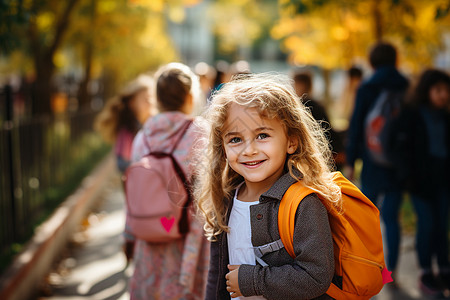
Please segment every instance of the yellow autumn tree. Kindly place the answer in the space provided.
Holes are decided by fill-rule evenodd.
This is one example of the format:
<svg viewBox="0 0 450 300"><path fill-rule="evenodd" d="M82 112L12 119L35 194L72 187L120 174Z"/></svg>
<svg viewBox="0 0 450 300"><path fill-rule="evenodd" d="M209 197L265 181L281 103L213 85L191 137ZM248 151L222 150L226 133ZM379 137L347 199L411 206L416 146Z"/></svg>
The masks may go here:
<svg viewBox="0 0 450 300"><path fill-rule="evenodd" d="M87 87L92 78L104 77L108 92L112 91L137 74L143 72L147 72L166 62L176 59L177 55L166 31L164 1L152 1L148 3L133 1L128 2L107 0L81 0L80 8L75 16L77 21L68 33L67 44L65 48L61 49L61 53L67 57L75 57L75 64L82 65L83 77L80 86L78 97L82 105L89 103L89 95Z"/></svg>
<svg viewBox="0 0 450 300"><path fill-rule="evenodd" d="M167 15L182 18L184 6L195 5L198 0L129 0L125 1L105 0L69 0L65 1L51 0L11 0L8 6L0 6L0 17L8 22L0 22L0 55L3 72L29 72L35 74L37 90L38 105L36 114L45 114L50 112L50 99L55 87L52 83L55 74L60 71L81 74L82 78L78 95L82 103L88 98L87 88L91 79L102 76L108 77L111 85L116 88L124 82L139 73L151 70L159 65L177 58L177 54L167 33L166 26Z"/></svg>
<svg viewBox="0 0 450 300"><path fill-rule="evenodd" d="M206 17L211 18L212 29L217 41L217 46L220 52L228 54L234 53L243 47L250 47L256 40L269 31L277 15L277 7L274 1L267 0L263 1L251 0L218 0L211 3L211 6ZM235 57L237 60L239 57Z"/></svg>
<svg viewBox="0 0 450 300"><path fill-rule="evenodd" d="M340 67L348 67L356 57L365 58L369 47L378 40L387 40L393 42L399 49L404 67L412 71L417 71L425 65L430 65L437 52L441 49L443 36L449 29L450 20L448 14L450 7L449 1L437 0L420 1L408 0L325 0L318 1L307 0L279 0L279 10L280 18L272 29L271 33L274 38L283 40L283 49L290 53L289 60L295 64L313 64L322 66L328 69Z"/></svg>

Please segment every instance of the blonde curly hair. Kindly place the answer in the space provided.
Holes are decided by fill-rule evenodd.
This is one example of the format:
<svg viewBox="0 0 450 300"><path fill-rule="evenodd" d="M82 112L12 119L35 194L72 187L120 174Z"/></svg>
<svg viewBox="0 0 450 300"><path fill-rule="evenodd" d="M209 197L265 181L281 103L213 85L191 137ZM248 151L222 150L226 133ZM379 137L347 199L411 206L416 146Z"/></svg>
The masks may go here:
<svg viewBox="0 0 450 300"><path fill-rule="evenodd" d="M224 125L228 116L228 112L231 102L248 107L257 109L264 118L277 118L283 125L288 136L298 139L297 149L293 154L288 155L286 165L292 177L302 181L304 185L312 189L323 199L327 209L336 208L341 211L342 206L340 188L332 180L333 161L329 144L320 125L312 116L308 109L303 105L293 89L291 80L285 75L266 73L261 74L247 74L235 77L214 95L209 106L203 114L202 123L198 126L203 129L204 143L203 151L198 156L196 183L194 193L198 209L205 220L204 228L207 236L210 240L214 240L216 236L223 232L228 232L228 227L226 223L226 216L231 200L231 193L244 178L230 168L226 162L223 138Z"/></svg>

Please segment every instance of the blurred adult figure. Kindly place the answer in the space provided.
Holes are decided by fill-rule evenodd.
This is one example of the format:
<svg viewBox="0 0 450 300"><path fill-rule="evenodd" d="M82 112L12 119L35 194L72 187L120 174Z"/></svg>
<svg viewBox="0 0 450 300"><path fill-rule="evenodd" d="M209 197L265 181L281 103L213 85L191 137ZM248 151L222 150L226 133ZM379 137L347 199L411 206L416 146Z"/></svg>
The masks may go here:
<svg viewBox="0 0 450 300"><path fill-rule="evenodd" d="M210 94L213 87L214 81L216 77L216 70L211 66L204 62L200 62L195 65L194 70L195 74L199 77L200 86L201 90L201 94L202 99L206 99Z"/></svg>
<svg viewBox="0 0 450 300"><path fill-rule="evenodd" d="M311 94L313 86L312 78L310 74L305 72L298 72L293 75L294 82L294 86L296 93L301 99L303 103L309 108L314 118L319 121L327 128L329 128L330 124L328 116L325 109L321 103L314 99L313 99ZM320 121L326 121L324 122Z"/></svg>
<svg viewBox="0 0 450 300"><path fill-rule="evenodd" d="M294 84L294 88L297 94L300 98L303 103L311 112L313 116L321 125L326 131L327 136L331 144L334 156L335 162L338 168L345 164L344 155L344 148L342 138L331 126L330 120L326 111L323 105L318 101L312 98L311 94L313 87L312 77L309 73L303 72L298 72L293 74Z"/></svg>
<svg viewBox="0 0 450 300"><path fill-rule="evenodd" d="M416 246L421 273L419 280L420 289L427 295L439 295L445 288L450 289L449 234L450 172L450 114L448 108L450 101L450 78L448 74L436 69L428 69L422 73L412 95L411 104L403 112L400 118L401 124L402 141L398 141L399 165L400 172L408 187L417 215ZM438 273L434 274L432 268L433 257L437 259Z"/></svg>
<svg viewBox="0 0 450 300"><path fill-rule="evenodd" d="M394 278L398 260L400 240L400 228L398 218L399 211L402 199L402 188L397 179L395 169L377 164L372 159L365 143L365 122L370 110L383 90L404 91L408 86L408 80L396 69L397 59L397 52L393 45L385 42L379 42L372 47L369 54L369 60L374 72L372 76L362 83L357 91L354 110L350 122L346 151L346 157L347 165L344 172L348 178L353 179L354 175L354 164L357 159L362 159L363 165L360 178L362 191L369 199L380 206L386 232L387 242L387 267L393 272Z"/></svg>
<svg viewBox="0 0 450 300"><path fill-rule="evenodd" d="M134 238L127 229L125 233L126 239L130 241L136 240L134 255L135 270L130 282L130 293L131 299L203 299L209 262L209 244L204 235L202 224L192 217L187 235L173 242L161 243L152 243ZM187 121L193 118L189 116L193 111L195 102L194 96L197 92L193 90L199 88L197 76L185 65L178 63L172 63L160 68L155 75L156 81L156 95L158 108L160 113L147 120L143 127L134 140L132 150L132 161L137 161L151 152L166 151L176 143L179 131L184 129ZM177 145L173 155L182 168L188 179L193 175L193 149L197 142L199 129L192 123Z"/></svg>
<svg viewBox="0 0 450 300"><path fill-rule="evenodd" d="M208 101L211 99L212 94L221 89L224 83L228 82L230 77L229 73L230 67L228 62L221 60L216 63L215 70L215 77L211 91L207 97Z"/></svg>
<svg viewBox="0 0 450 300"><path fill-rule="evenodd" d="M230 78L237 75L248 74L252 73L251 72L251 68L249 62L245 60L239 60L231 64L231 65L229 69L229 76Z"/></svg>
<svg viewBox="0 0 450 300"><path fill-rule="evenodd" d="M116 158L118 170L123 174L131 161L131 150L133 139L141 127L150 116L156 113L156 102L152 96L154 81L152 77L145 75L141 75L128 83L118 95L107 102L104 108L98 116L95 123L95 127L101 134L105 140L114 143L114 151Z"/></svg>
<svg viewBox="0 0 450 300"><path fill-rule="evenodd" d="M337 111L342 119L346 120L346 121L350 120L354 107L356 92L358 88L361 83L363 77L363 73L361 68L357 66L352 66L346 71L347 77L347 83L341 99L338 103Z"/></svg>

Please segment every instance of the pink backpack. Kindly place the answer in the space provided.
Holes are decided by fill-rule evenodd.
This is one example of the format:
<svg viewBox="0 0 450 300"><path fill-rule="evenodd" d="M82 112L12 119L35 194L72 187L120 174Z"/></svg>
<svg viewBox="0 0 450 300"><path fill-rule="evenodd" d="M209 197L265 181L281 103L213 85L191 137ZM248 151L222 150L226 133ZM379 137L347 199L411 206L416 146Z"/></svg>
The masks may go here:
<svg viewBox="0 0 450 300"><path fill-rule="evenodd" d="M184 173L173 155L174 151L193 121L187 121L182 127L177 134L176 141L171 149L167 152L152 152L138 161L130 165L126 172L125 187L127 210L128 225L133 235L142 240L155 243L161 243L168 242L180 238L189 231L189 223L188 208L191 202L191 196L188 190L189 184Z"/></svg>

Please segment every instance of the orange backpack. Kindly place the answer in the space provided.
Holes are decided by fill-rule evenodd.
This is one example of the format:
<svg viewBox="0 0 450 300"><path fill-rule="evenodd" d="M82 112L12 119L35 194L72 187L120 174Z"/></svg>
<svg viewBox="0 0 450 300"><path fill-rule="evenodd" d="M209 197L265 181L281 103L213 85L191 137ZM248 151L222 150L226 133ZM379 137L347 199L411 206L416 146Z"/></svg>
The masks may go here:
<svg viewBox="0 0 450 300"><path fill-rule="evenodd" d="M341 188L343 204L343 213L339 214L335 209L328 209L329 221L333 239L335 267L335 275L342 277L342 289L332 283L326 293L336 299L347 299L351 300L368 299L379 293L383 286L387 271L384 260L382 237L380 226L379 212L376 206L354 185L339 172L335 172L333 179ZM278 215L278 224L280 236L284 246L288 253L294 258L293 239L295 220L297 207L305 196L315 192L304 186L301 181L292 185L284 195L280 204Z"/></svg>

